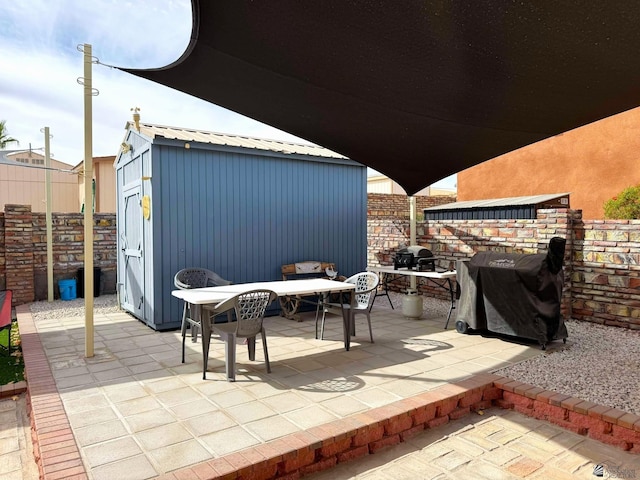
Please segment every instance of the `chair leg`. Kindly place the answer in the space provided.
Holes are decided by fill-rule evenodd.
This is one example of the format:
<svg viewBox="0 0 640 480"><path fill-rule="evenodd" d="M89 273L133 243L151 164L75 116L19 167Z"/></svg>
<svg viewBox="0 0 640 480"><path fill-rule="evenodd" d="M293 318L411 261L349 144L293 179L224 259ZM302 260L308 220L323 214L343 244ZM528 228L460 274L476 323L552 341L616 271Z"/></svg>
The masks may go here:
<svg viewBox="0 0 640 480"><path fill-rule="evenodd" d="M187 324L186 320L187 310L187 306L186 302L184 303L182 321L181 325L182 345L182 363L185 363L185 343Z"/></svg>
<svg viewBox="0 0 640 480"><path fill-rule="evenodd" d="M198 327L197 325L193 325L191 326L192 334L192 342L195 343L197 342L198 334Z"/></svg>
<svg viewBox="0 0 640 480"><path fill-rule="evenodd" d="M320 306L321 304L319 300L317 307L315 319L315 338L318 339L318 325Z"/></svg>
<svg viewBox="0 0 640 480"><path fill-rule="evenodd" d="M267 345L266 334L264 328L263 328L261 332L261 336L263 347L265 359L265 361L267 369L267 373L271 373L271 370L269 358Z"/></svg>
<svg viewBox="0 0 640 480"><path fill-rule="evenodd" d="M368 311L366 314L370 335L370 339L371 343L374 343L372 332L372 329L370 315Z"/></svg>
<svg viewBox="0 0 640 480"><path fill-rule="evenodd" d="M197 342L198 334L198 326L193 324L191 324L190 327L191 330L192 342L195 343ZM189 318L193 318L192 316ZM190 313L191 315L191 310Z"/></svg>
<svg viewBox="0 0 640 480"><path fill-rule="evenodd" d="M231 333L225 333L221 334L221 338L225 341L225 354L226 372L227 380L231 382L235 382L235 363L236 355L235 334Z"/></svg>
<svg viewBox="0 0 640 480"><path fill-rule="evenodd" d="M251 337L253 338L249 338L245 339L248 347L248 356L250 361L255 361L255 349L256 337Z"/></svg>
<svg viewBox="0 0 640 480"><path fill-rule="evenodd" d="M324 303L327 299L327 295L326 294L322 294L322 295L318 300L315 319L315 338L318 339L318 329L319 313L322 306L323 314L323 319L324 317Z"/></svg>
<svg viewBox="0 0 640 480"><path fill-rule="evenodd" d="M320 340L323 340L324 333L325 319L326 315L326 311L327 310L323 309L322 320L321 318L320 335Z"/></svg>

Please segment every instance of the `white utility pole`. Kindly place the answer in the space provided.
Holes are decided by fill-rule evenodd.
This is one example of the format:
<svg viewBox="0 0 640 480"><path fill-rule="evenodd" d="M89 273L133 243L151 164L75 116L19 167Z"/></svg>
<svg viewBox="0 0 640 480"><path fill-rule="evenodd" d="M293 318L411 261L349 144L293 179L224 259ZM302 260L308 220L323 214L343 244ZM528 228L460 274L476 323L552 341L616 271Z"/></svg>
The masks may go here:
<svg viewBox="0 0 640 480"><path fill-rule="evenodd" d="M47 274L48 296L48 301L51 302L54 300L54 286L53 263L52 232L52 199L51 178L50 143L49 127L44 127L45 147L45 182L46 204L46 228L47 250Z"/></svg>
<svg viewBox="0 0 640 480"><path fill-rule="evenodd" d="M92 87L92 48L90 44L85 44L80 48L84 55L84 77L82 83L84 87L84 188L84 287L85 309L85 357L94 357L94 299L93 295L94 285L93 266L94 262L93 235L93 210L92 187L93 172L92 157L92 96L96 94Z"/></svg>

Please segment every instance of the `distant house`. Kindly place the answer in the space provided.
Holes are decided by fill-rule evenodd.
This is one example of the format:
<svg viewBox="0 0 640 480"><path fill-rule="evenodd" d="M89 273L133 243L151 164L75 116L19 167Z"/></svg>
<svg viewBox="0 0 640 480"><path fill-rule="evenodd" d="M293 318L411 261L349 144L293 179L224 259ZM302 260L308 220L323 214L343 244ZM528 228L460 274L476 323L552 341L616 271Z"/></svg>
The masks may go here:
<svg viewBox="0 0 640 480"><path fill-rule="evenodd" d="M10 153L5 155L6 161L0 163L0 209L4 209L5 204L31 205L32 212L46 212L45 167L45 158L42 154L29 150ZM78 179L71 166L58 160L50 159L51 168L52 212L78 212L79 208L77 191Z"/></svg>
<svg viewBox="0 0 640 480"><path fill-rule="evenodd" d="M405 191L399 184L388 177L383 175L371 175L367 177L367 193L392 194L399 194L406 195ZM428 186L415 194L415 196L434 196L455 195L457 191L453 188L451 189Z"/></svg>
<svg viewBox="0 0 640 480"><path fill-rule="evenodd" d="M487 161L458 173L458 201L466 201L545 194L551 192L569 192L571 197L571 208L582 210L584 219L601 219L604 215L603 203L628 187L640 183L640 137L638 127L640 123L640 107L553 137Z"/></svg>
<svg viewBox="0 0 640 480"><path fill-rule="evenodd" d="M115 160L115 156L102 156L100 157L94 157L92 165L93 169L93 177L95 181L95 203L94 208L96 213L116 213L116 177L114 165ZM85 190L84 189L84 162L81 162L72 169L78 173L78 196L80 209L84 203Z"/></svg>

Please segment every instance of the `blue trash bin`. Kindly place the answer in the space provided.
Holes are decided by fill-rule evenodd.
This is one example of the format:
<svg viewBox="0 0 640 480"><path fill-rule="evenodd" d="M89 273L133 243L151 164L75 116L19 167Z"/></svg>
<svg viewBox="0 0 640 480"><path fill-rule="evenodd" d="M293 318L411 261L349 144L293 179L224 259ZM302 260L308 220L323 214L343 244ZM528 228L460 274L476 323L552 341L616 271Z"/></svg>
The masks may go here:
<svg viewBox="0 0 640 480"><path fill-rule="evenodd" d="M60 296L61 300L65 300L65 301L77 299L76 292L76 279L70 279L68 280L60 280L58 283L60 292Z"/></svg>

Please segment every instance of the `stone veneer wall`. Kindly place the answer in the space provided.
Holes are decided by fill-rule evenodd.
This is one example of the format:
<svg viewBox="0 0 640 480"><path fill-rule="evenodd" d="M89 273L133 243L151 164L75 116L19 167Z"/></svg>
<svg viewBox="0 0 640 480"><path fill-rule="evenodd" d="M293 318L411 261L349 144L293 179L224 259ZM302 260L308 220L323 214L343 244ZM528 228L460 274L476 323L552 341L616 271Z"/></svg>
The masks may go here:
<svg viewBox="0 0 640 480"><path fill-rule="evenodd" d="M596 220L586 221L576 218L573 229L575 247L573 252L571 278L572 294L572 313L574 318L599 323L640 329L640 220Z"/></svg>
<svg viewBox="0 0 640 480"><path fill-rule="evenodd" d="M528 220L463 220L427 221L417 222L416 229L417 243L431 250L438 259L439 266L446 268L454 268L457 261L471 258L475 253L482 251L497 251L509 253L541 253L546 251L549 240L556 235L567 239L565 259L565 286L563 295L562 314L566 317L571 316L571 306L570 291L571 287L570 264L573 237L570 229L571 215L568 209L540 210L536 219ZM384 264L389 265L393 263L393 257L396 251L409 243L409 222L396 219L368 217L369 264L373 265ZM419 290L446 299L446 292L427 285L421 285ZM408 286L408 281L395 283L394 289L400 290Z"/></svg>
<svg viewBox="0 0 640 480"><path fill-rule="evenodd" d="M378 217L393 217L403 219L409 219L409 201L407 195L391 194L383 194L369 193L367 205L369 216ZM423 209L439 205L455 202L457 197L450 195L444 196L416 196L416 208L418 217L422 219Z"/></svg>
<svg viewBox="0 0 640 480"><path fill-rule="evenodd" d="M5 205L4 215L0 215L0 226L5 225L0 234L0 287L12 290L14 306L47 298L47 260L46 217L44 213L33 213L30 206L18 205ZM53 213L52 218L54 280L54 297L59 298L57 280L75 278L79 268L84 267L84 213ZM100 293L115 293L116 263L116 229L115 214L94 214L94 267L101 268Z"/></svg>
<svg viewBox="0 0 640 480"><path fill-rule="evenodd" d="M440 265L447 268L458 260L466 259L481 251L498 251L518 253L544 253L551 238L559 235L567 240L565 258L565 282L561 312L565 317L640 330L640 220L583 220L580 211L565 209L538 210L537 218L529 220L458 220L417 222L417 243L429 249L439 258ZM376 214L371 210L368 219L368 264L373 265L392 265L395 251L409 244L409 219ZM446 292L421 285L420 290L446 299ZM394 288L401 291L408 283L397 282Z"/></svg>
<svg viewBox="0 0 640 480"><path fill-rule="evenodd" d="M557 235L567 239L565 262L565 283L562 310L564 316L603 324L640 329L640 220L583 220L580 211L564 209L539 210L537 218L532 220L462 220L417 222L417 243L433 251L445 268L457 260L469 258L479 251L491 250L521 253L545 252L550 239ZM14 290L14 305L46 299L46 230L44 213L32 213L29 206L6 205L4 214L0 211L0 287ZM368 261L370 265L391 264L394 253L409 243L408 197L401 195L369 194L368 213ZM55 292L57 296L57 280L64 278L72 278L83 264L83 215L79 213L61 214L53 214ZM117 255L115 214L95 214L94 219L94 262L102 271L101 293L115 293ZM429 206L428 202L449 203L452 197L417 197L418 211ZM423 292L446 298L446 292L422 286Z"/></svg>

